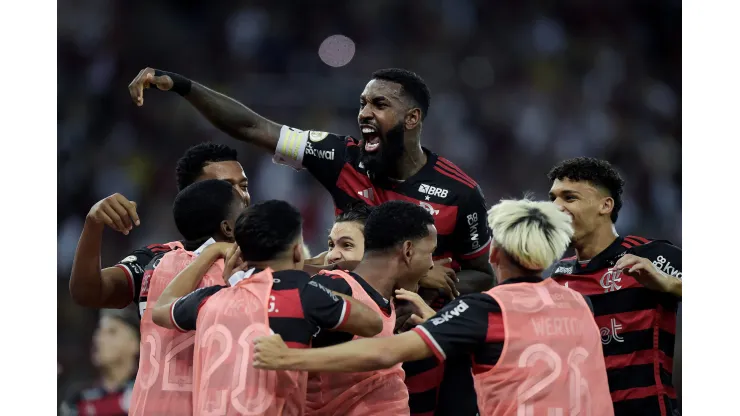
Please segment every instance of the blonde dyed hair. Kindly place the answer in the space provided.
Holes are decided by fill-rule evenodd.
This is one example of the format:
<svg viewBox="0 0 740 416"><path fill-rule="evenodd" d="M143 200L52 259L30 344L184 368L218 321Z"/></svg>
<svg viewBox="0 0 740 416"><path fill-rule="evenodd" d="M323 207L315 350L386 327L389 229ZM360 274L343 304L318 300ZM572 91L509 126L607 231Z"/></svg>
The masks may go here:
<svg viewBox="0 0 740 416"><path fill-rule="evenodd" d="M488 222L493 234L493 244L504 251L521 266L530 270L543 270L547 268L560 258L566 250L574 233L571 217L559 209L555 204L551 202L524 199L520 200L503 200L488 211Z"/></svg>

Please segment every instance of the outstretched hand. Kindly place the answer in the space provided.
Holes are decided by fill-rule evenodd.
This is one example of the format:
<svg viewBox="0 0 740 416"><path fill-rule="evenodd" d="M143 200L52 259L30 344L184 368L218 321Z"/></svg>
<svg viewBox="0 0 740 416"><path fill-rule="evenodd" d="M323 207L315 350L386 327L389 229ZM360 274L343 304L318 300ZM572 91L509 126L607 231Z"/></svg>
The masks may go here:
<svg viewBox="0 0 740 416"><path fill-rule="evenodd" d="M137 106L143 106L144 102L144 89L151 88L153 87L160 90L166 91L171 89L175 85L171 77L167 75L155 76L155 69L147 67L141 70L140 72L128 86L129 92L132 99Z"/></svg>

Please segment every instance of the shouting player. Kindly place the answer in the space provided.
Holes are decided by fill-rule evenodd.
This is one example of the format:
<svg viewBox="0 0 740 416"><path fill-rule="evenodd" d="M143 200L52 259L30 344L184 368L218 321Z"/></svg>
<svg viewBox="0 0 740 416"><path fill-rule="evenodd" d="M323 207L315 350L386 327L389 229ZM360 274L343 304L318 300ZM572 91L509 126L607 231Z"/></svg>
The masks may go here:
<svg viewBox="0 0 740 416"><path fill-rule="evenodd" d="M144 89L153 88L172 91L184 97L215 126L234 138L254 144L274 154L275 161L299 169L306 168L331 194L338 212L344 211L353 200L360 200L374 206L389 200L406 200L423 207L433 215L439 236L435 267L421 281L424 297L439 307L444 299L436 296L457 280L457 288L445 294L452 299L458 290L462 294L478 292L491 288L493 283L492 271L486 257L490 241L490 232L485 221L486 209L483 195L476 182L451 162L421 146L422 125L430 106L430 90L418 75L404 69L386 69L375 72L359 98L358 122L360 138L315 131L305 131L272 122L233 99L175 73L145 67L129 85L130 95L137 105L144 105ZM406 366L408 383L412 394L412 413L424 413L434 411L438 395L440 412L466 416L475 414L475 396L461 397L460 390L473 392L471 376L465 371L456 371L454 367L465 368L471 364L466 356L448 360L445 384L453 385L453 389L439 391L427 382L429 377L420 373L429 368L428 364ZM451 258L451 263L441 260Z"/></svg>
<svg viewBox="0 0 740 416"><path fill-rule="evenodd" d="M230 288L223 285L204 288L188 294L202 277L202 271L218 258L222 258L229 246L214 245L172 281L157 302L154 319L161 325L183 331L196 331L194 414L221 414L300 415L304 412L307 373L282 371L277 374L252 369L249 361L252 338L273 332L281 335L293 348L309 348L314 334L322 329L347 331L362 336L373 336L382 330L382 322L378 314L358 301L338 296L303 272L302 223L300 213L287 202L274 200L254 204L237 219L236 236L239 250L236 254L251 267L248 271L235 274Z"/></svg>
<svg viewBox="0 0 740 416"><path fill-rule="evenodd" d="M553 279L589 297L594 307L597 324L600 328L610 389L616 415L672 416L677 407L672 378L673 367L680 367L680 362L673 363L674 345L681 338L676 336L677 307L681 299L681 250L667 241L654 241L638 236L619 237L614 227L622 204L623 181L619 174L607 161L581 157L563 161L552 169L548 175L551 182L550 198L573 218L575 232L572 243L576 253L575 257L564 259L554 268Z"/></svg>
<svg viewBox="0 0 740 416"><path fill-rule="evenodd" d="M131 405L131 415L187 415L192 411L192 366L194 337L190 334L181 334L173 330L167 330L153 324L151 307L171 280L207 247L215 242L234 242L235 220L245 207L245 202L240 194L226 181L211 179L193 183L178 194L173 205L173 214L178 230L190 245L201 244L194 252L180 249L157 255L147 267L142 285L140 302L142 306L141 337L142 341L138 375L134 388ZM199 283L203 286L223 284L224 266L222 262L213 266Z"/></svg>
<svg viewBox="0 0 740 416"><path fill-rule="evenodd" d="M182 241L175 241L165 244L153 244L135 250L113 267L101 268L101 251L103 231L106 226L127 235L133 227L141 225L135 202L130 201L120 194L114 194L96 203L88 213L75 255L69 286L72 299L81 306L100 308L122 308L133 302L138 301L145 267L155 256L183 246ZM241 166L237 159L237 151L227 146L211 143L203 143L192 147L178 160L176 168L177 187L179 191L195 182L207 179L220 179L230 182L248 205L250 197L247 188L247 179ZM198 246L185 248L195 250Z"/></svg>
<svg viewBox="0 0 740 416"><path fill-rule="evenodd" d="M570 219L549 202L502 201L490 210L489 219L494 238L490 258L501 284L484 293L461 296L435 315L421 312L428 320L411 331L396 336L353 341L336 346L300 352L289 350L277 335L256 340L254 366L261 368L341 372L374 370L391 367L402 361L434 356L440 361L456 354L473 354L473 369L479 407L483 415L541 415L586 414L604 416L613 415L598 329L587 300L580 294L542 277L542 272L563 254L573 232Z"/></svg>
<svg viewBox="0 0 740 416"><path fill-rule="evenodd" d="M404 201L392 201L381 204L370 213L365 225L365 251L361 263L351 272L337 270L324 271L312 279L337 292L350 296L361 301L383 316L384 330L377 336L384 337L393 335L395 324L395 311L391 300L396 290L401 289L416 292L421 277L433 266L432 255L437 243L436 231L431 213L418 206ZM373 372L338 375L323 373L310 374L307 398L308 415L321 415L336 414L356 416L382 413L388 415L405 415L409 414L408 393L404 383L404 372L399 364L391 369ZM352 340L352 335L340 332L318 334L315 345L323 346Z"/></svg>

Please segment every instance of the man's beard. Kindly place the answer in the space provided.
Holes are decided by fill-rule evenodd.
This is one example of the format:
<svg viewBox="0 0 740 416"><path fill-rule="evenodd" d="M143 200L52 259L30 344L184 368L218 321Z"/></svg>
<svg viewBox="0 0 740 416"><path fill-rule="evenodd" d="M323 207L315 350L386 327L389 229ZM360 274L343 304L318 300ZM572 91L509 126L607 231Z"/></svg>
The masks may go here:
<svg viewBox="0 0 740 416"><path fill-rule="evenodd" d="M381 144L380 149L371 153L367 153L363 144L360 150L360 161L367 171L368 175L372 182L379 184L388 183L390 178L398 178L398 165L404 153L404 128L402 122L390 129L385 135L385 140L381 140Z"/></svg>

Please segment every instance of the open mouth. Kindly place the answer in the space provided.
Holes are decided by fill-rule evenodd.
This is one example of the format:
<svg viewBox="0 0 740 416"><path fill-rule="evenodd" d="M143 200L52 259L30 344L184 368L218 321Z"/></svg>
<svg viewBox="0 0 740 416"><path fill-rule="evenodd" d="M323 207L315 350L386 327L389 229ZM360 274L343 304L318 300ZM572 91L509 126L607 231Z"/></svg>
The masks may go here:
<svg viewBox="0 0 740 416"><path fill-rule="evenodd" d="M380 146L380 135L376 128L369 126L365 125L361 127L362 136L364 141L364 148L365 152L371 153L377 151Z"/></svg>

